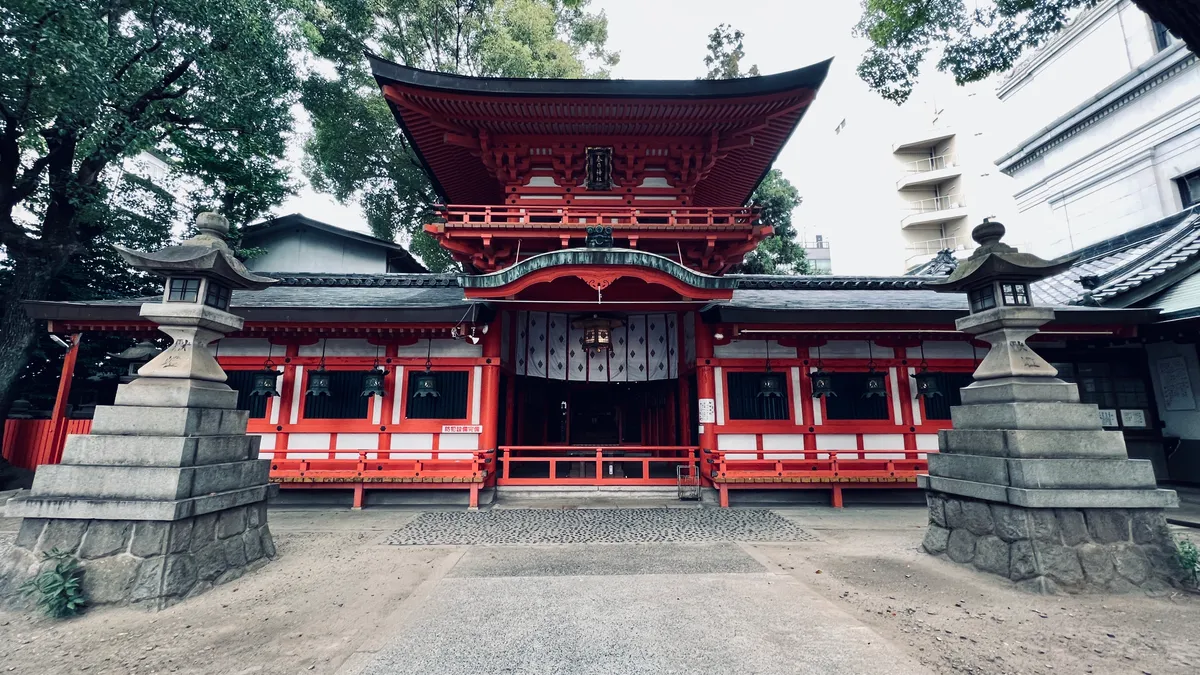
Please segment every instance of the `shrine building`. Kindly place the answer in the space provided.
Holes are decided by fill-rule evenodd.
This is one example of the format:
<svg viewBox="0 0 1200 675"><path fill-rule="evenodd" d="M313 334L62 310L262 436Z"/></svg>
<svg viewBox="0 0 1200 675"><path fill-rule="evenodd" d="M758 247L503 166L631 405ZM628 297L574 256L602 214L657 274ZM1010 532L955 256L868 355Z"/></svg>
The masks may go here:
<svg viewBox="0 0 1200 675"><path fill-rule="evenodd" d="M271 479L297 495L319 490L354 507L396 500L399 491L434 490L473 506L507 488L701 486L725 505L778 489L842 505L844 494L874 500L914 486L985 348L954 329L969 300L925 288L956 264L948 254L911 275L867 277L746 275L735 273L744 256L774 232L750 198L819 92L829 62L770 76L718 81L537 80L477 78L422 71L370 57L374 75L400 127L444 204L425 228L463 267L464 273L427 273L397 245L301 219L278 219L260 227L270 259L248 265L280 282L267 290L213 298L247 319L243 330L216 343L216 354L271 464ZM1160 263L1200 236L1200 212L1190 211L1141 229L1140 238L1098 244L1068 272L1004 296L1004 303L1054 305L1058 316L1037 336L1039 351L1099 406L1107 427L1125 430L1131 456L1153 458L1161 479L1198 480L1196 465L1171 465L1148 354L1154 341L1185 345L1195 313L1164 323L1161 296L1184 268ZM116 301L29 303L28 310L59 335L110 333L144 341L156 332L139 314L140 298ZM57 461L64 433L87 433L87 419L69 419L70 368L51 420L8 420L5 455L27 465Z"/></svg>

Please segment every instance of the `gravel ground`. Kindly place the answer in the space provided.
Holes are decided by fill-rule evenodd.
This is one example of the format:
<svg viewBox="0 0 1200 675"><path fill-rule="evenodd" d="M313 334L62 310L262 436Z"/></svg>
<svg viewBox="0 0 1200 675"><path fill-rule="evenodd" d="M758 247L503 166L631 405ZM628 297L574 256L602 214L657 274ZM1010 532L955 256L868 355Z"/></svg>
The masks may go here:
<svg viewBox="0 0 1200 675"><path fill-rule="evenodd" d="M554 509L534 509L430 512L424 513L392 534L387 543L398 545L495 544L545 544L657 542L766 541L809 541L813 537L794 523L766 509L717 509L615 508L574 510Z"/></svg>

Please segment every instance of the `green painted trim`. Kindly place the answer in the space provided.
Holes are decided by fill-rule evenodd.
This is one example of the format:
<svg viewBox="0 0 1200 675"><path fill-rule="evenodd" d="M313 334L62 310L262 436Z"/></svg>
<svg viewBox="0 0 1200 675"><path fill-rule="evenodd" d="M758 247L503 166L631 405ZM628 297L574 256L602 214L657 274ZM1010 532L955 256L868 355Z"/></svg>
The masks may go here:
<svg viewBox="0 0 1200 675"><path fill-rule="evenodd" d="M565 265L588 266L628 266L649 268L668 274L691 287L712 290L732 290L738 287L740 279L714 276L697 272L660 255L629 249L605 248L577 248L553 251L536 255L498 272L481 275L458 275L458 284L464 288L497 288L513 283L526 275L546 268Z"/></svg>

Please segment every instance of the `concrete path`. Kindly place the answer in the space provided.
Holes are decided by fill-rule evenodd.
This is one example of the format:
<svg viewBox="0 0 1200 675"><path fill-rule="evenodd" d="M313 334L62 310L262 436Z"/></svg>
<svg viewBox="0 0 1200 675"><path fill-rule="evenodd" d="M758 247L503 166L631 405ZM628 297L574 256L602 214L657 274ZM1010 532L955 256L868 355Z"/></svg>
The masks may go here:
<svg viewBox="0 0 1200 675"><path fill-rule="evenodd" d="M535 674L706 673L918 674L930 672L901 655L901 651L791 577L772 573L743 546L727 542L705 543L648 543L485 546L463 546L394 613L391 633L369 641L338 671L347 675L521 673Z"/></svg>

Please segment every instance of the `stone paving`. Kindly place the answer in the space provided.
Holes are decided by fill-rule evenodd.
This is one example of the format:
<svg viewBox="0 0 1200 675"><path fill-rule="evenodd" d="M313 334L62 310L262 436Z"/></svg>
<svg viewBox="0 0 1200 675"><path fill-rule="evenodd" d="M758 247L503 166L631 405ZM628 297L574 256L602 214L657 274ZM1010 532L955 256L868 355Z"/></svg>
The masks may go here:
<svg viewBox="0 0 1200 675"><path fill-rule="evenodd" d="M488 511L425 512L395 532L386 540L392 545L465 545L611 543L663 542L707 542L740 541L748 542L813 541L815 537L789 520L765 509L594 509L572 510L528 509L505 510L496 509Z"/></svg>

